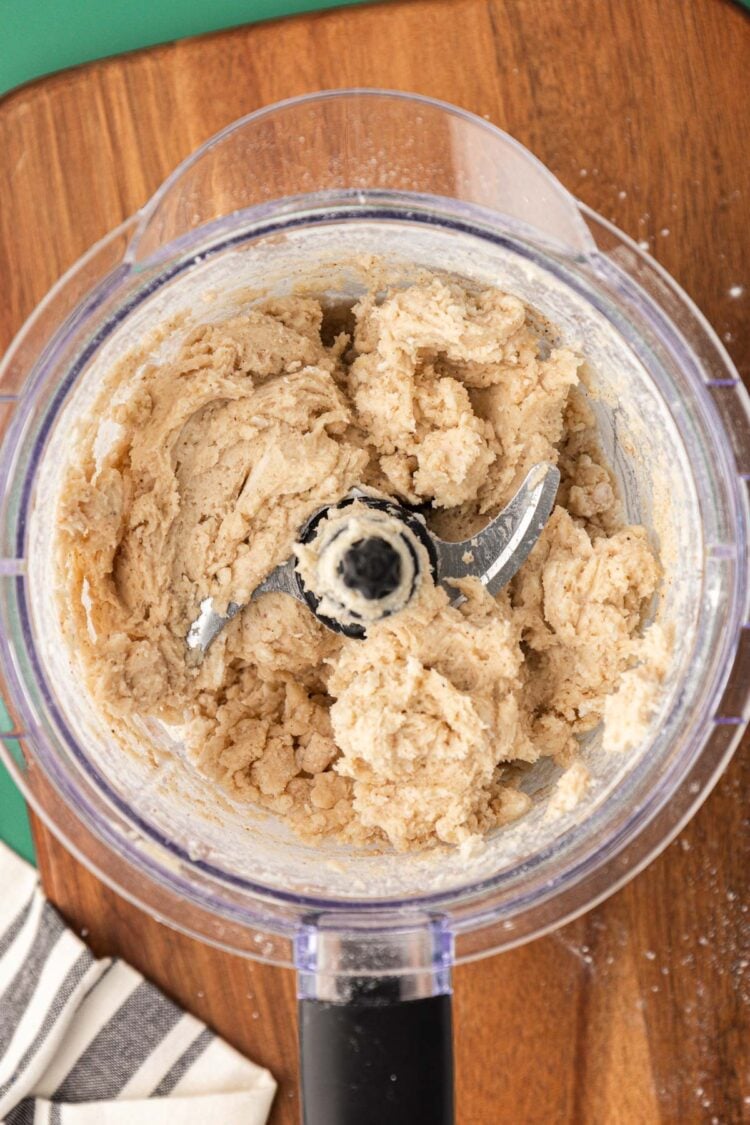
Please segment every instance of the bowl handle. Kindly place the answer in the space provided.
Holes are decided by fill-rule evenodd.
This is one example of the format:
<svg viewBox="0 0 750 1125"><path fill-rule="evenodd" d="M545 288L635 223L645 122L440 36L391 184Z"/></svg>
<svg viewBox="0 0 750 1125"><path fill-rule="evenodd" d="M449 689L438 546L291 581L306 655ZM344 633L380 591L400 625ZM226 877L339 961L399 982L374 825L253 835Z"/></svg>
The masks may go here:
<svg viewBox="0 0 750 1125"><path fill-rule="evenodd" d="M451 974L452 940L440 920L421 918L407 920L380 916L376 918L320 918L305 927L297 942L300 1063L304 1125L367 1125L386 1121L391 1125L454 1125Z"/></svg>
<svg viewBox="0 0 750 1125"><path fill-rule="evenodd" d="M301 1078L304 1125L359 1125L386 1121L391 1125L453 1125L453 1068L451 996L446 994L413 1000L394 1000L388 996L388 981L378 981L379 988L342 1004L303 999L299 1003Z"/></svg>

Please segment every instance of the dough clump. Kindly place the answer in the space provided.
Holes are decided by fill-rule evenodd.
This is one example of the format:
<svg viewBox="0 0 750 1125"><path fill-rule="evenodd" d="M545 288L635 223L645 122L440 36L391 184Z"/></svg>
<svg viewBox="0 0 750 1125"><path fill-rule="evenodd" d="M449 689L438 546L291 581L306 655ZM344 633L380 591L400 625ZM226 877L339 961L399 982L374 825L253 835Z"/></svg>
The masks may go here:
<svg viewBox="0 0 750 1125"><path fill-rule="evenodd" d="M85 682L114 727L148 716L183 727L194 764L240 800L254 802L289 820L301 834L404 849L466 842L526 812L532 802L518 786L525 769L547 757L569 770L579 758L578 737L598 724L606 712L623 722L614 694L624 681L627 701L639 694L638 723L643 726L653 701L644 697L648 676L628 671L649 657L641 631L661 574L643 527L623 525L610 469L604 462L580 377L581 356L551 343L520 299L493 289L477 292L436 277L332 313L310 296L267 300L222 323L207 323L187 333L172 359L158 363L132 357L111 374L90 417L83 420L62 492L58 531L61 620ZM563 475L556 506L540 540L510 586L493 599L474 579L463 583L464 603L455 609L429 579L406 610L369 627L365 641L344 637L325 629L305 607L280 592L257 598L232 620L199 664L184 642L202 599L211 595L218 610L244 601L273 568L291 555L298 530L317 508L337 502L355 485L374 489L401 502L429 505L428 521L442 537L460 539L472 534L506 503L534 462L557 462ZM110 431L104 452L100 431L105 419Z"/></svg>

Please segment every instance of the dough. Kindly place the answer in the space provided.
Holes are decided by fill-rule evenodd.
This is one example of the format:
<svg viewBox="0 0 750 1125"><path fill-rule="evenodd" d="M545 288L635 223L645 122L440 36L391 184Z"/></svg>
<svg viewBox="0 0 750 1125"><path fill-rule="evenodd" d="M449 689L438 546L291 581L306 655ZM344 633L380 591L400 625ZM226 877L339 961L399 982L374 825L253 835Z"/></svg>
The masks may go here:
<svg viewBox="0 0 750 1125"><path fill-rule="evenodd" d="M549 756L569 770L579 758L577 736L597 725L606 711L628 725L612 694L624 683L626 703L637 695L639 734L655 701L645 695L651 653L640 633L660 578L659 567L643 527L623 526L610 472L599 451L594 423L579 381L580 355L548 344L520 299L492 289L476 293L437 277L379 297L372 293L353 307L349 331L337 333L317 300L302 296L266 301L223 323L208 323L188 333L172 361L155 364L133 358L112 373L91 416L83 421L62 491L58 534L62 624L85 681L114 727L145 715L185 727L189 754L199 768L235 795L284 816L302 834L407 849L439 843L463 844L528 810L531 801L518 787L519 767ZM203 598L210 595L220 611L231 601L243 603L271 569L291 555L300 527L319 506L335 503L358 484L405 502L429 505L429 523L446 539L470 535L507 502L532 464L554 460L563 472L558 503L535 549L508 588L492 599L474 579L461 584L467 600L456 609L428 577L404 610L368 627L366 640L342 637L324 628L306 608L281 592L257 598L230 622L200 663L184 639ZM109 424L109 446L101 453L103 420Z"/></svg>

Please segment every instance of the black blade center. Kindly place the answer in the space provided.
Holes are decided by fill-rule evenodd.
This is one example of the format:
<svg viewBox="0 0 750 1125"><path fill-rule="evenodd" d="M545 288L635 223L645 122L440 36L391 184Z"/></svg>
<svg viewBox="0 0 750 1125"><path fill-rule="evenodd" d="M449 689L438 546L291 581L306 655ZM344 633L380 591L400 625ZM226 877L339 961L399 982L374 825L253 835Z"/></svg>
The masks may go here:
<svg viewBox="0 0 750 1125"><path fill-rule="evenodd" d="M402 575L402 564L400 555L389 541L378 536L372 536L355 541L348 549L338 565L338 572L345 586L359 593L368 600L382 599L394 592L400 584Z"/></svg>

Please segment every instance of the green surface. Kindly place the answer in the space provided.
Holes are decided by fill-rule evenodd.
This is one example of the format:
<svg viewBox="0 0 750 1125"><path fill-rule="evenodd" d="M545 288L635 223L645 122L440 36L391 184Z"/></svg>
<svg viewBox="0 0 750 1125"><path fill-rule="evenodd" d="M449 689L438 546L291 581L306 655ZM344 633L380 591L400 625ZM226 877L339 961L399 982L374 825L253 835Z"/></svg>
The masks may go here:
<svg viewBox="0 0 750 1125"><path fill-rule="evenodd" d="M33 863L35 859L32 837L25 802L1 759L0 762L0 839L6 843L26 859ZM5 707L0 699L0 733L11 731L13 726ZM22 762L20 746L14 739L4 743L12 757Z"/></svg>
<svg viewBox="0 0 750 1125"><path fill-rule="evenodd" d="M57 70L107 56L207 32L286 15L360 3L365 0L128 0L0 0L0 94L22 83Z"/></svg>
<svg viewBox="0 0 750 1125"><path fill-rule="evenodd" d="M276 17L363 2L368 0L127 0L0 0L0 94L36 77L95 59L198 34ZM738 0L746 9L750 9L750 0Z"/></svg>

